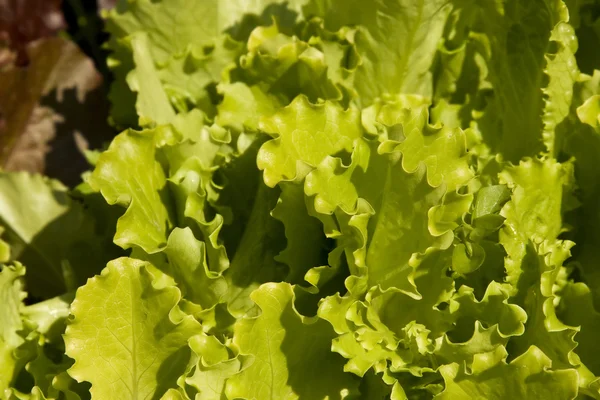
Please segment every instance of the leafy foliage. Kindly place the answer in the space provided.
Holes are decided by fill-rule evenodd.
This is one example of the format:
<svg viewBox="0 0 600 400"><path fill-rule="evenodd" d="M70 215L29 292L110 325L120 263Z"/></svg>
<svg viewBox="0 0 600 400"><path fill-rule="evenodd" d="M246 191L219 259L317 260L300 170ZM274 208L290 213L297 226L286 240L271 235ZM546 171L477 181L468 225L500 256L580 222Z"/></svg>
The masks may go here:
<svg viewBox="0 0 600 400"><path fill-rule="evenodd" d="M124 129L103 152L87 154L94 167L75 190L37 175L0 173L0 302L0 398L13 399L361 399L600 399L600 367L596 337L600 328L599 218L600 169L600 65L592 44L598 42L600 15L595 1L529 0L473 1L377 0L203 1L193 7L181 0L123 0L106 13L110 50L112 121Z"/></svg>

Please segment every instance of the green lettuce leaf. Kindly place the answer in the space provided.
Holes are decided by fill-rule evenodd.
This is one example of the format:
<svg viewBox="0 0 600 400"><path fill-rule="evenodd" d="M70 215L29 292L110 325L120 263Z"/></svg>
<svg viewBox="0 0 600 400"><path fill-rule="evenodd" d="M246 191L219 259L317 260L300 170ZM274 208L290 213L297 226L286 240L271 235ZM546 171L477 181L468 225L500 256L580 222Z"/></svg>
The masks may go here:
<svg viewBox="0 0 600 400"><path fill-rule="evenodd" d="M541 351L535 347L531 347L526 353L509 363L505 361L507 354L505 348L499 347L496 351L486 354L476 355L471 372L467 372L457 364L452 364L441 367L441 372L446 382L447 388L435 399L474 398L482 397L490 399L521 398L531 396L548 399L574 399L577 395L577 373L573 370L552 371L547 369L551 366L551 360Z"/></svg>
<svg viewBox="0 0 600 400"><path fill-rule="evenodd" d="M0 394L11 386L14 374L17 367L17 361L14 352L25 341L18 333L23 327L20 312L23 307L22 302L26 295L23 291L23 283L22 278L25 273L24 267L17 263L14 267L10 266L4 266L0 272L0 294L3 306L0 312L0 318L2 329L0 333L0 354L1 358L0 377Z"/></svg>
<svg viewBox="0 0 600 400"><path fill-rule="evenodd" d="M200 324L189 316L178 316L175 308L181 299L181 292L175 287L158 288L154 286L155 277L148 271L145 263L133 259L121 258L110 263L102 274L88 281L86 285L79 289L71 308L73 318L69 323L65 334L66 354L75 360L75 364L69 369L69 374L80 382L86 381L92 383L91 396L130 398L160 396L175 384L190 356L186 341L201 330ZM89 331L96 332L94 339L90 340ZM105 354L113 354L109 360ZM89 313L90 307L97 312Z"/></svg>
<svg viewBox="0 0 600 400"><path fill-rule="evenodd" d="M346 398L357 389L357 380L342 370L343 358L327 355L334 333L325 321L303 318L293 309L293 293L291 285L270 283L262 286L251 295L261 310L260 316L252 319L242 319L237 322L234 331L233 343L239 347L240 353L253 357L253 362L244 370L227 381L225 392L229 398L264 398L268 399L283 398Z"/></svg>
<svg viewBox="0 0 600 400"><path fill-rule="evenodd" d="M306 16L316 15L323 18L327 29L335 31L351 25L357 28L353 39L360 61L354 75L353 83L362 104L368 107L377 97L387 94L395 95L401 93L421 94L430 97L432 93L431 75L430 71L438 42L441 38L446 20L451 8L449 4L442 1L420 1L388 0L376 2L353 1L349 3L336 0L315 0L308 3L304 11Z"/></svg>

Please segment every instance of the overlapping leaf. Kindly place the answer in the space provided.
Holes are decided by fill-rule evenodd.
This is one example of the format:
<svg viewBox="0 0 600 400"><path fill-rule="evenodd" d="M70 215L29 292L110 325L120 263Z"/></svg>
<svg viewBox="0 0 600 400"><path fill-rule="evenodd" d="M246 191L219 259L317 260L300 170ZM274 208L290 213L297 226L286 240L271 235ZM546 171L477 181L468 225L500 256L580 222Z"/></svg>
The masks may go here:
<svg viewBox="0 0 600 400"><path fill-rule="evenodd" d="M94 398L319 399L600 398L597 334L600 278L597 271L600 128L600 74L592 72L597 14L591 1L534 0L466 1L374 0L344 3L337 0L261 1L206 1L194 8L180 0L121 0L108 15L110 66L116 77L112 92L114 123L127 127L102 154L89 155L95 169L72 195L56 184L6 173L0 189L2 236L0 259L28 262L27 274L18 262L0 271L0 294L10 306L0 308L0 348L8 378L0 379L5 398ZM115 243L130 255L110 262L101 274L83 283L104 265L103 245L83 246L113 231ZM60 234L51 225L69 217L64 244L48 248L42 233ZM53 274L52 291L39 288L49 270ZM23 302L22 282L33 297Z"/></svg>

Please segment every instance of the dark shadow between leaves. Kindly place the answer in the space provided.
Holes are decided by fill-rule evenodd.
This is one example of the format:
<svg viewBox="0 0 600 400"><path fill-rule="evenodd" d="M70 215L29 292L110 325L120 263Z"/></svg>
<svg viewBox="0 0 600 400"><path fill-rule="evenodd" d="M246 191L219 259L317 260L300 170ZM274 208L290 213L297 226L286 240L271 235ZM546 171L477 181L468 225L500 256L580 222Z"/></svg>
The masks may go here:
<svg viewBox="0 0 600 400"><path fill-rule="evenodd" d="M293 35L293 30L298 14L294 11L289 9L286 1L282 3L273 3L266 7L260 16L253 14L245 14L243 18L225 31L235 40L243 42L247 41L253 29L258 26L269 26L273 24L273 20L276 20L278 28L282 33L289 35Z"/></svg>
<svg viewBox="0 0 600 400"><path fill-rule="evenodd" d="M46 168L45 174L62 182L72 187L81 182L81 174L85 171L91 169L80 149L81 145L75 135L77 131L90 150L103 148L115 136L116 132L108 123L109 107L104 87L100 87L86 95L84 103L80 103L77 98L75 90L64 91L62 102L58 101L54 95L46 96L42 104L48 106L64 117L64 122L57 125L56 137L50 144L52 149L45 157Z"/></svg>
<svg viewBox="0 0 600 400"><path fill-rule="evenodd" d="M68 210L42 228L29 242L25 242L10 226L6 226L6 230L3 236L6 241L11 244L12 261L16 260L26 265L27 271L25 276L26 288L30 295L26 302L30 304L71 291L86 283L87 279L99 273L106 266L107 262L122 255L124 251L112 243L117 220L123 212L116 207L112 207L99 201L98 194L85 195L78 199L72 199L65 191L53 191L54 200L60 204L66 206Z"/></svg>
<svg viewBox="0 0 600 400"><path fill-rule="evenodd" d="M282 314L280 320L285 332L285 336L280 349L286 358L288 374L288 384L300 399L317 399L328 398L333 400L341 398L340 390L352 385L355 380L358 387L358 376L343 372L343 367L346 361L340 354L331 351L332 341L336 335L331 325L326 320L317 320L314 324L308 325L303 323L292 308L293 302L289 302Z"/></svg>
<svg viewBox="0 0 600 400"><path fill-rule="evenodd" d="M186 368L190 357L190 348L186 345L173 353L160 365L155 378L158 384L153 397L152 400L159 400L169 388L175 388L177 379L184 374Z"/></svg>

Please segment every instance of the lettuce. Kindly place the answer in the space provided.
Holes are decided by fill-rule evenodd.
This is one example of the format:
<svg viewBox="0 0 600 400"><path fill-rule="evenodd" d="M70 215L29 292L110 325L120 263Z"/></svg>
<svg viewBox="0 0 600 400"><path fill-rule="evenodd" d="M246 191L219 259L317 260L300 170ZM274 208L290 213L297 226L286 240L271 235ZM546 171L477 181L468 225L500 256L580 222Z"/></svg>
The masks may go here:
<svg viewBox="0 0 600 400"><path fill-rule="evenodd" d="M103 153L87 155L94 167L75 190L37 175L0 172L0 198L0 398L13 399L511 399L600 399L600 368L597 335L600 328L599 209L600 181L600 66L593 45L599 38L597 3L554 0L504 0L495 2L418 0L342 1L337 0L243 1L122 0L107 14L109 65L113 73L111 122L123 129Z"/></svg>

